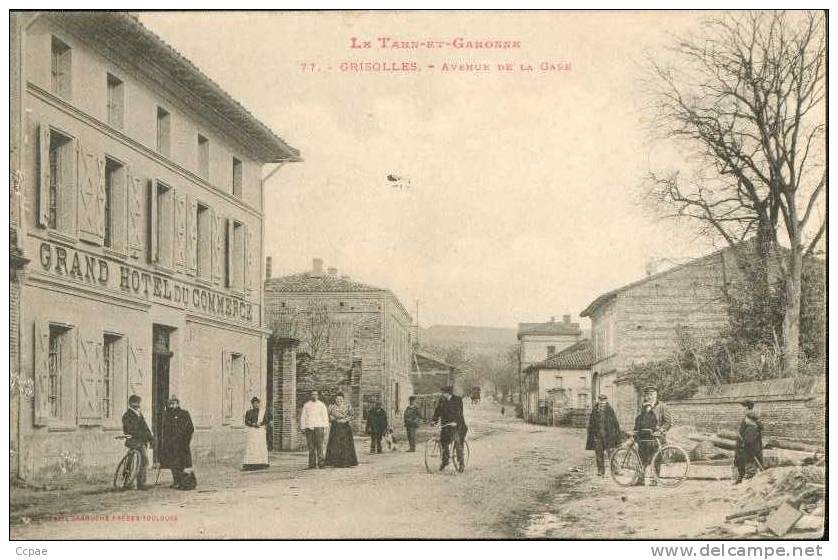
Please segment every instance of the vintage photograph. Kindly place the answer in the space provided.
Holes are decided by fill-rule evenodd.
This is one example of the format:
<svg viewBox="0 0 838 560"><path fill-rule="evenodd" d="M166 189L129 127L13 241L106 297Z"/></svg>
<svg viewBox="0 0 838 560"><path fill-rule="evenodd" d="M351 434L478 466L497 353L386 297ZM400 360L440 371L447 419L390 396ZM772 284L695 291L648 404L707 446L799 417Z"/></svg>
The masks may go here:
<svg viewBox="0 0 838 560"><path fill-rule="evenodd" d="M11 541L450 539L817 541L827 539L827 10L571 11L483 10L61 11L10 10L9 524Z"/></svg>

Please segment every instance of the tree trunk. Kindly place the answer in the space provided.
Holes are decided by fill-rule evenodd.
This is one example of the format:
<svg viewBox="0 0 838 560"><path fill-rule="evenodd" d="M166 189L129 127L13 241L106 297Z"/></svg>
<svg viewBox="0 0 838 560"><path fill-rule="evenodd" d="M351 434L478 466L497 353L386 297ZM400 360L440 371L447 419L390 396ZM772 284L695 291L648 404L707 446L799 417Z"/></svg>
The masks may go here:
<svg viewBox="0 0 838 560"><path fill-rule="evenodd" d="M783 372L785 376L794 376L798 375L799 361L800 318L802 264L803 258L802 249L798 243L793 243L789 252L788 265L788 273L785 283L785 306L783 324Z"/></svg>

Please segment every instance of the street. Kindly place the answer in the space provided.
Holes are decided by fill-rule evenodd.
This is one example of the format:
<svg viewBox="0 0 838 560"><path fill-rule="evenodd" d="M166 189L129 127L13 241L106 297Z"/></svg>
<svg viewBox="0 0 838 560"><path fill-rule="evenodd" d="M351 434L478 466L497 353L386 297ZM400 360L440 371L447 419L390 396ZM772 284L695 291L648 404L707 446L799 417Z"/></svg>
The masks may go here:
<svg viewBox="0 0 838 560"><path fill-rule="evenodd" d="M498 406L486 403L474 407L466 405L471 453L470 465L464 474L426 472L420 447L415 454L401 451L372 456L356 441L360 465L350 469L305 470L305 453L274 454L270 470L246 473L230 468L205 474L197 464L198 491L186 492L169 489L169 474L164 471L158 486L147 492L97 492L49 500L49 513L39 517L36 508L24 508L13 492L13 539L272 538L505 538L525 536L519 530L555 490L555 484L573 467L592 459L584 450L584 435L581 430L535 426L500 414ZM64 515L55 521L46 518L59 512ZM121 518L120 514L137 516L141 519Z"/></svg>

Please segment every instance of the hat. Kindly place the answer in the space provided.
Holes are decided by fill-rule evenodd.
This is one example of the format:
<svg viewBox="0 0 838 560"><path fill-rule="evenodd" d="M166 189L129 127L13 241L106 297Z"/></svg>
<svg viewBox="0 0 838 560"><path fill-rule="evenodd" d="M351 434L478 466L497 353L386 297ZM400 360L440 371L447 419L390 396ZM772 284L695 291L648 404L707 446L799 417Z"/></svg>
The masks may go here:
<svg viewBox="0 0 838 560"><path fill-rule="evenodd" d="M252 403L255 402L260 402L260 399L256 396L254 396L251 400L250 402Z"/></svg>
<svg viewBox="0 0 838 560"><path fill-rule="evenodd" d="M128 400L129 403L138 403L141 401L141 397L137 395L131 395Z"/></svg>
<svg viewBox="0 0 838 560"><path fill-rule="evenodd" d="M445 386L441 388L441 392L452 394L453 392L453 387L451 386Z"/></svg>
<svg viewBox="0 0 838 560"><path fill-rule="evenodd" d="M749 409L753 409L755 405L755 403L751 400L744 400L741 404L745 407Z"/></svg>
<svg viewBox="0 0 838 560"><path fill-rule="evenodd" d="M608 399L607 395L603 394L599 394L598 399L601 400L606 400Z"/></svg>
<svg viewBox="0 0 838 560"><path fill-rule="evenodd" d="M169 402L175 401L179 402L179 400L177 396L173 394L169 396L168 401Z"/></svg>
<svg viewBox="0 0 838 560"><path fill-rule="evenodd" d="M648 385L643 388L643 392L649 392L653 391L656 392L658 391L658 388L654 385Z"/></svg>

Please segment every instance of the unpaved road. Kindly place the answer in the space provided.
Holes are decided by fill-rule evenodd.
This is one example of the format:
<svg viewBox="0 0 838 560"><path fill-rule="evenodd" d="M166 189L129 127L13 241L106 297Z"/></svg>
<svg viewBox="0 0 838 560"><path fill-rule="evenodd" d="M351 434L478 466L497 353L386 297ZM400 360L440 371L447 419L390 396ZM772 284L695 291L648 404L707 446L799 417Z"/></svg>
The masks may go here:
<svg viewBox="0 0 838 560"><path fill-rule="evenodd" d="M41 540L45 539L318 538L502 538L527 537L520 529L559 488L559 480L574 466L589 462L582 430L540 427L500 415L496 406L486 403L465 409L470 428L471 461L466 473L426 473L421 453L394 452L371 456L358 445L359 466L348 469L305 470L305 454L277 454L270 470L251 473L205 471L202 479L201 465L196 465L200 486L197 492L180 492L161 485L148 492L103 492L53 497L41 505L17 504L13 493L11 539ZM56 521L44 517L44 512L68 514ZM21 524L19 517L24 514L32 519ZM124 514L140 517L136 520L118 517ZM32 493L17 500L32 500ZM79 515L95 516L84 521Z"/></svg>

